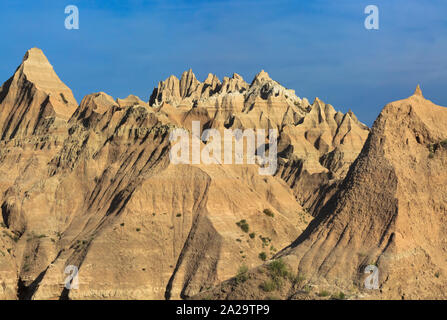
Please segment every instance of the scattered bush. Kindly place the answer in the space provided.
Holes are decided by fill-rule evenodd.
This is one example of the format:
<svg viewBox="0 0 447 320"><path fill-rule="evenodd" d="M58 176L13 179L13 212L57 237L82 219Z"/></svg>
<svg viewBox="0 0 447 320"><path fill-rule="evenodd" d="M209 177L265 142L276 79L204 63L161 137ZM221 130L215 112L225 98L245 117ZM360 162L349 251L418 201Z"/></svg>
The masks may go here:
<svg viewBox="0 0 447 320"><path fill-rule="evenodd" d="M252 239L256 238L255 237L255 233L253 232L249 234L249 237Z"/></svg>
<svg viewBox="0 0 447 320"><path fill-rule="evenodd" d="M123 223L121 223L120 226L122 227L126 224Z"/></svg>
<svg viewBox="0 0 447 320"><path fill-rule="evenodd" d="M324 290L322 292L321 290L318 294L319 297L326 297L330 295L330 293L328 291Z"/></svg>
<svg viewBox="0 0 447 320"><path fill-rule="evenodd" d="M270 217L274 217L274 213L269 209L265 209L264 208L263 213Z"/></svg>
<svg viewBox="0 0 447 320"><path fill-rule="evenodd" d="M141 229L140 228L136 228L136 231L139 232L140 232Z"/></svg>
<svg viewBox="0 0 447 320"><path fill-rule="evenodd" d="M332 299L339 300L344 300L346 297L344 293L343 292L339 292L337 295L333 295L332 298Z"/></svg>
<svg viewBox="0 0 447 320"><path fill-rule="evenodd" d="M235 224L241 228L243 232L247 233L249 230L249 226L245 219L244 219L240 221Z"/></svg>
<svg viewBox="0 0 447 320"><path fill-rule="evenodd" d="M266 261L267 257L266 253L264 252L260 252L262 253L259 253L258 257L263 261Z"/></svg>
<svg viewBox="0 0 447 320"><path fill-rule="evenodd" d="M271 292L277 289L278 289L276 284L272 279L264 281L261 285L261 289L266 292Z"/></svg>
<svg viewBox="0 0 447 320"><path fill-rule="evenodd" d="M285 277L289 276L289 271L288 273L287 265L281 260L283 259L279 259L271 262L268 267L269 272L272 277Z"/></svg>
<svg viewBox="0 0 447 320"><path fill-rule="evenodd" d="M294 275L290 273L289 275L289 279L292 283L294 285L299 285L303 283L306 278L305 277L305 276L300 274Z"/></svg>
<svg viewBox="0 0 447 320"><path fill-rule="evenodd" d="M236 282L237 283L239 284L244 282L248 280L248 268L246 265L242 265L238 270L237 274L235 278Z"/></svg>
<svg viewBox="0 0 447 320"><path fill-rule="evenodd" d="M176 217L181 217L181 213L177 213Z"/></svg>

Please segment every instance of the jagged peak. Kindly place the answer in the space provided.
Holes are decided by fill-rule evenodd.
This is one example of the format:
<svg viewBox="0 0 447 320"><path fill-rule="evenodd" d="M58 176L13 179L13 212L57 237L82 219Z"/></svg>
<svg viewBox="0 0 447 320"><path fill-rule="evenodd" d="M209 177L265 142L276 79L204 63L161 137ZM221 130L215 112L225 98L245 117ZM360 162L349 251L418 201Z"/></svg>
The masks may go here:
<svg viewBox="0 0 447 320"><path fill-rule="evenodd" d="M320 98L316 97L315 96L314 102L313 100L312 106L323 107L325 104Z"/></svg>
<svg viewBox="0 0 447 320"><path fill-rule="evenodd" d="M214 74L210 73L208 73L207 77L204 81L205 84L220 83L220 81L218 77Z"/></svg>
<svg viewBox="0 0 447 320"><path fill-rule="evenodd" d="M267 81L272 81L268 73L263 70L262 70L257 74L256 74L253 80L251 85L264 82Z"/></svg>
<svg viewBox="0 0 447 320"><path fill-rule="evenodd" d="M25 54L21 64L16 71L15 77L21 77L25 76L27 81L31 82L50 96L58 96L62 93L64 97L63 100L66 100L68 104L76 106L78 105L71 91L60 79L54 70L53 67L41 49L35 47L28 50Z"/></svg>
<svg viewBox="0 0 447 320"><path fill-rule="evenodd" d="M187 70L186 70L182 73L182 77L181 78L185 77L187 78L191 78L191 77L195 79L196 79L196 77L191 68Z"/></svg>
<svg viewBox="0 0 447 320"><path fill-rule="evenodd" d="M233 73L232 78L232 79L236 79L239 80L244 81L243 77L240 75L236 73Z"/></svg>
<svg viewBox="0 0 447 320"><path fill-rule="evenodd" d="M416 96L424 97L423 96L422 91L420 85L418 84L415 90L413 95Z"/></svg>

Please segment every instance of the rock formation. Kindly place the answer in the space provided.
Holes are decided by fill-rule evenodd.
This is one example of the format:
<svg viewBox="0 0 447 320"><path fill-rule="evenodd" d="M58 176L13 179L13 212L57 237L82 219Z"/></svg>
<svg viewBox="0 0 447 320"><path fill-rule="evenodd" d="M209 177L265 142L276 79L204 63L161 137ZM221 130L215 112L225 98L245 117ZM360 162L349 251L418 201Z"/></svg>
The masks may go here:
<svg viewBox="0 0 447 320"><path fill-rule="evenodd" d="M447 109L436 105L424 98L419 85L414 94L409 98L388 104L376 120L361 153L331 199L319 210L315 219L293 243L274 257L286 263L296 274L305 275L305 284L279 293L284 298L302 297L303 287L316 287L322 292L344 292L353 298L410 299L445 299L447 291L447 265L446 212L447 176L443 171L447 158ZM219 298L239 298L243 292L255 292L251 298L263 298L266 293L261 290L253 290L257 285L258 272L254 270L253 281L244 284L239 288L228 281L221 289L206 294ZM377 268L378 284L377 290L365 286L367 265L372 269Z"/></svg>
<svg viewBox="0 0 447 320"><path fill-rule="evenodd" d="M371 131L350 111L344 114L317 98L311 104L261 71L249 84L238 73L220 80L211 74L201 83L190 69L179 78L172 76L158 84L147 103L133 95L118 100L103 92L86 95L78 106L69 88L62 83L40 49L35 48L28 51L14 75L0 88L0 299L181 299L206 294L219 298L239 292L228 288L216 295L212 288L229 283L243 264L252 269L254 280L259 275L254 271L265 267L264 260L282 257L295 272L305 272L312 283L343 288L360 282L359 270L371 259L380 267L382 297L441 297L445 278L444 203L443 194L445 182L440 172L445 161L444 109L424 100L419 88L413 97L386 107ZM260 164L191 163L175 164L170 160L171 134L177 129L193 130L192 121L200 121L200 130L276 129L278 133L278 168L273 176L259 175ZM69 290L65 287L68 266L78 267L79 288ZM246 298L262 297L258 286L246 281ZM402 278L415 269L423 290ZM291 288L281 296L298 298L297 291ZM264 141L267 146L273 138L267 134ZM425 294L430 286L434 288L432 296ZM205 140L199 142L202 149L209 145Z"/></svg>

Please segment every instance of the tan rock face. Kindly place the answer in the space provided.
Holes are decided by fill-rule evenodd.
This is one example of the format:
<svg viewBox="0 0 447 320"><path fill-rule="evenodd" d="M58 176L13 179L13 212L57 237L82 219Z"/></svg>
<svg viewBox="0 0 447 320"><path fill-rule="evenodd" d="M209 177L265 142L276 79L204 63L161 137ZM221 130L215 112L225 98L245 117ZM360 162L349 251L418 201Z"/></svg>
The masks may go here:
<svg viewBox="0 0 447 320"><path fill-rule="evenodd" d="M43 53L40 49L34 48L28 51L25 55L22 63L17 69L15 73L0 89L0 132L2 140L13 139L11 138L29 136L44 128L47 129L55 122L61 121L67 121L77 107L77 103L71 91L66 85L61 82Z"/></svg>
<svg viewBox="0 0 447 320"><path fill-rule="evenodd" d="M444 169L447 157L447 108L438 106L425 99L418 86L414 95L406 99L388 104L382 111L375 123L362 151L333 197L320 209L316 218L296 241L276 256L286 262L294 272L305 275L308 288L314 287L334 293L343 291L353 298L406 299L445 299L447 291L447 263L446 214L447 176ZM226 283L221 292L213 290L210 296L238 298L244 287L248 293L255 283L248 283L238 289ZM369 290L364 284L367 276L364 271L369 264L378 270L378 290ZM300 290L292 288L290 292L281 292L283 297L293 298ZM258 292L255 298L261 298L266 293Z"/></svg>
<svg viewBox="0 0 447 320"><path fill-rule="evenodd" d="M173 76L158 84L148 104L133 95L117 100L102 92L86 95L78 108L70 91L59 79L41 51L31 48L15 75L0 88L0 203L2 213L0 231L0 298L41 299L97 299L108 298L131 299L174 299L190 297L234 276L241 265L255 267L264 262L259 257L271 258L298 237L313 218L301 208L304 204L316 211L336 188L361 149L369 130L351 113L343 114L317 99L312 105L272 79L262 70L249 85L238 73L220 80L211 74L201 83L189 69L179 80ZM175 165L169 161L169 151L173 144L168 138L174 128L192 129L192 121L200 121L201 129L278 129L278 170L274 176L260 176L258 164L226 165L187 164ZM65 268L71 264L79 269L79 289L64 290Z"/></svg>

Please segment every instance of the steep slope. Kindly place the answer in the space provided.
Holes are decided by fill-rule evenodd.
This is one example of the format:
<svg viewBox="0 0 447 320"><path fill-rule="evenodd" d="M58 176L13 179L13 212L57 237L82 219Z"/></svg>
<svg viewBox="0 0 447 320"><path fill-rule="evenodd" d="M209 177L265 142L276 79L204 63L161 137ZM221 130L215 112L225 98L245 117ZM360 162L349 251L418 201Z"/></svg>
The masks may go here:
<svg viewBox="0 0 447 320"><path fill-rule="evenodd" d="M325 202L341 180L360 150L368 131L351 112L343 114L318 99L311 105L261 71L249 85L238 73L220 80L211 74L201 83L191 70L184 72L180 80L172 75L154 90L148 104L133 95L117 100L103 92L86 95L78 108L70 90L60 81L40 49L30 49L15 74L0 89L0 205L2 214L0 229L0 299L97 299L101 298L140 299L170 299L189 298L234 276L240 266L257 267L300 236L312 218L301 206L305 205L315 210ZM174 129L184 128L190 134L193 121L200 121L200 129L274 129L278 130L278 169L273 176L259 175L260 164L173 164L168 155L174 143L169 138ZM76 266L79 270L79 289L64 290L66 266ZM200 141L201 150L208 146L206 141ZM264 140L267 145L273 139L268 135Z"/></svg>
<svg viewBox="0 0 447 320"><path fill-rule="evenodd" d="M320 211L317 217L292 245L280 252L275 258L281 258L294 272L306 276L306 284L335 293L343 291L353 297L392 299L445 299L447 291L447 250L446 225L447 176L444 171L447 160L447 109L436 105L423 97L419 86L412 97L386 105L375 122L364 148L335 194ZM378 269L379 290L370 290L364 287L366 265L375 265ZM222 294L217 290L211 292L219 298L234 297L237 290L226 284L227 294ZM300 290L281 293L291 299ZM248 281L244 286L254 289L256 283ZM258 290L257 299L264 294Z"/></svg>
<svg viewBox="0 0 447 320"><path fill-rule="evenodd" d="M156 299L188 297L233 276L242 263L252 266L260 264L259 253L263 252L270 257L300 234L311 218L304 212L289 188L280 178L259 176L257 165L224 166L220 165L174 165L169 162L169 134L176 126L186 123L182 113L178 120L166 104L157 108L148 105L135 96L115 100L103 92L87 95L69 116L43 106L49 113L49 122L42 122L42 115L33 112L39 97L51 100L56 91L69 95L59 87L53 90L36 80L29 85L25 71L14 87L16 92L37 93L29 102L8 98L1 115L15 120L20 108L26 109L27 123L36 122L33 130L21 120L14 126L16 134L9 134L11 126L6 129L0 152L0 201L2 213L0 252L0 298L39 299L115 298ZM79 289L64 290L65 269L69 264L79 268ZM181 87L193 88L195 82L191 75L186 75ZM203 115L191 110L188 121ZM27 55L24 68L32 55L40 52L33 49ZM49 77L47 69L39 71L39 78ZM5 84L7 96L12 97L12 86ZM274 218L263 214L267 208L274 213ZM182 94L191 95L194 89L182 90Z"/></svg>
<svg viewBox="0 0 447 320"><path fill-rule="evenodd" d="M70 89L64 84L60 80L54 71L51 65L41 50L36 48L31 48L25 55L22 63L17 69L14 75L7 81L3 85L0 89L0 139L5 140L11 139L17 137L23 138L35 134L37 130L48 130L54 122L67 121L77 107L77 103Z"/></svg>
<svg viewBox="0 0 447 320"><path fill-rule="evenodd" d="M234 74L231 78L225 77L222 84L216 76L209 74L204 83L199 82L191 70L183 73L180 82L174 75L160 83L153 91L150 101L150 105L162 112L170 119L174 119L177 125L191 129L192 119L200 120L202 128L231 129L277 129L279 134L278 141L278 161L279 167L276 173L292 187L295 195L301 204L314 214L317 208L322 206L334 192L336 184L344 178L350 165L357 157L369 132L368 128L357 120L356 116L351 112L346 113L336 112L332 105L327 104L316 98L312 106L306 98L300 99L293 90L287 89L274 80L263 70L256 75L251 84L247 84L240 75Z"/></svg>

